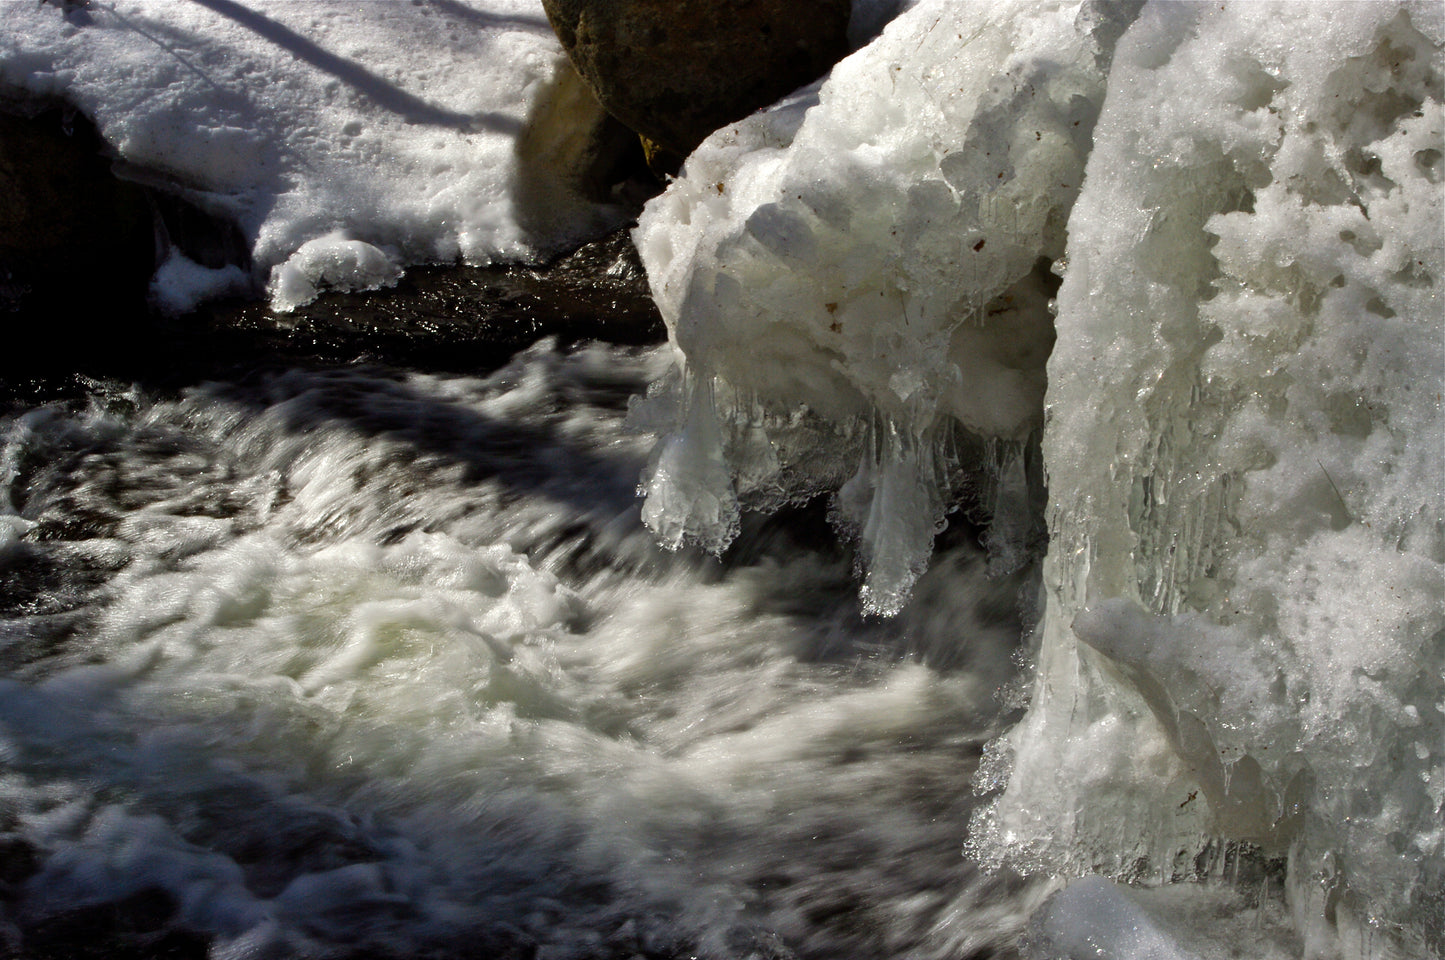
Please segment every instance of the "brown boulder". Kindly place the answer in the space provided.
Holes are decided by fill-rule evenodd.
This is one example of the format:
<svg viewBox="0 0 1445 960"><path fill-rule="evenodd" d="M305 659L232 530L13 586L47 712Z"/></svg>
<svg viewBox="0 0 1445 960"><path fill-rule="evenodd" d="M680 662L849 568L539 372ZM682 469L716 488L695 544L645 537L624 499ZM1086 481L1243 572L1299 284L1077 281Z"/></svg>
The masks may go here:
<svg viewBox="0 0 1445 960"><path fill-rule="evenodd" d="M825 74L848 51L847 32L851 0L613 0L542 0L549 18L574 65L612 115L668 154L685 157L712 131L776 100Z"/></svg>

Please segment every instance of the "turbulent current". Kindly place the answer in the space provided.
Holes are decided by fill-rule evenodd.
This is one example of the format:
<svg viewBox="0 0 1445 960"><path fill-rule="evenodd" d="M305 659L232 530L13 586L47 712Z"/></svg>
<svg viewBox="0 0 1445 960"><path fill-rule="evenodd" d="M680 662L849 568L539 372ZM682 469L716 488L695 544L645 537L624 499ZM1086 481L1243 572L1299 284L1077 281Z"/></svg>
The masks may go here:
<svg viewBox="0 0 1445 960"><path fill-rule="evenodd" d="M964 531L945 544L910 607L894 620L862 619L849 559L810 509L752 524L723 559L659 551L640 522L635 488L650 439L624 432L626 399L658 373L662 353L598 347L565 353L545 341L486 379L374 371L290 371L244 383L211 383L162 401L93 381L85 398L14 410L0 421L0 572L5 607L0 625L0 811L11 946L37 944L87 907L150 900L150 929L88 936L154 939L181 927L210 939L210 956L963 957L1008 950L1043 891L1005 873L985 876L961 852L976 796L969 783L984 743L1014 719L1021 617L1031 616L1036 581L1023 574L992 580Z"/></svg>

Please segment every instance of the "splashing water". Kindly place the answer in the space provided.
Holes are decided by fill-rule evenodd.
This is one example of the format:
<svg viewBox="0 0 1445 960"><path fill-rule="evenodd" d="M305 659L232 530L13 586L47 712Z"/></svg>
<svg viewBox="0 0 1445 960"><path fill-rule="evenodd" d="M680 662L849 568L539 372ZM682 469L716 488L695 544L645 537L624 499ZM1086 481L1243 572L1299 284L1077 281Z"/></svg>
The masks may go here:
<svg viewBox="0 0 1445 960"><path fill-rule="evenodd" d="M810 518L751 523L724 561L659 551L640 523L633 492L647 440L623 431L626 397L660 371L661 354L595 347L564 354L544 342L486 380L380 371L287 372L245 384L210 384L173 401L108 390L4 418L7 522L28 534L5 542L0 796L7 835L40 851L11 911L23 934L45 918L158 889L175 909L170 923L211 937L213 956L404 956L486 942L497 956L771 956L957 956L1010 943L1038 892L1011 875L985 876L961 856L962 833L975 803L967 778L1008 707L996 694L1011 682L1029 576L987 579L979 550L960 539L919 583L920 602L890 623L861 619L847 557Z"/></svg>

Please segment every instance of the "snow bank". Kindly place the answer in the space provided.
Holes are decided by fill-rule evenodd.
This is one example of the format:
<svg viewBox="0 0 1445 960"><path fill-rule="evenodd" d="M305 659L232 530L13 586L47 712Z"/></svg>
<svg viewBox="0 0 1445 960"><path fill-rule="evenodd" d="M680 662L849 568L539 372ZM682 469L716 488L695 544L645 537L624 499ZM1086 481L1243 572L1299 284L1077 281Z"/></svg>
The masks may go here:
<svg viewBox="0 0 1445 960"><path fill-rule="evenodd" d="M580 197L568 169L580 148L556 137L554 112L565 111L571 138L585 137L601 109L580 90L537 0L427 0L415 3L271 2L264 0L116 0L66 12L59 4L6 3L0 41L0 87L63 99L90 116L133 175L161 181L208 212L237 223L250 246L258 281L269 280L278 307L296 303L318 279L343 287L365 288L408 262L463 260L474 263L533 257L620 223L621 211ZM175 262L155 280L156 299L169 310L180 311L206 295L235 291L234 269ZM274 274L306 245L326 236L369 246L365 256L334 247L323 270L314 249Z"/></svg>
<svg viewBox="0 0 1445 960"><path fill-rule="evenodd" d="M644 516L665 542L726 546L742 508L832 489L840 526L860 539L866 607L887 614L903 605L951 494L960 434L993 439L994 454L1042 426L1051 536L1037 688L1027 718L989 753L979 784L1008 790L975 826L974 853L1036 870L1164 879L1191 874L1210 837L1252 842L1290 861L1290 898L1308 955L1445 951L1445 688L1445 420L1442 416L1442 8L1437 4L963 4L924 0L814 89L712 136L644 216L636 236L683 369L635 411L639 424L661 430ZM1052 324L1042 260L1063 276Z"/></svg>

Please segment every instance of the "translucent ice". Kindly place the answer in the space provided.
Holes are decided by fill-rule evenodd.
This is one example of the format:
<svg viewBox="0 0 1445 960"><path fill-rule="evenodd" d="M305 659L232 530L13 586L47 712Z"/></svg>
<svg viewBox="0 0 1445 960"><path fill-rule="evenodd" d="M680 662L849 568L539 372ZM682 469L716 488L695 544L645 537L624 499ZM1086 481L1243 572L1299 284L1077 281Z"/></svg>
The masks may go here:
<svg viewBox="0 0 1445 960"><path fill-rule="evenodd" d="M1186 952L1165 932L1118 886L1100 877L1080 879L1053 897L1035 917L1029 954L1032 960L1193 960L1199 958Z"/></svg>

